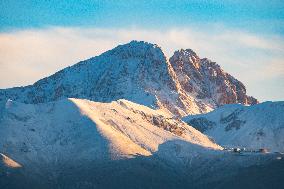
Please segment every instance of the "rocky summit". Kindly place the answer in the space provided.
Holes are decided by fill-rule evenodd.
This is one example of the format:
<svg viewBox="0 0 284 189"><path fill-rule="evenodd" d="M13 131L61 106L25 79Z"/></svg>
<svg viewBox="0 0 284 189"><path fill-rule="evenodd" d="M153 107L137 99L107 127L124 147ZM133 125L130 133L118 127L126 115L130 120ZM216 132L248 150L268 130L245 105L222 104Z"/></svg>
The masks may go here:
<svg viewBox="0 0 284 189"><path fill-rule="evenodd" d="M249 105L259 103L255 98L246 95L246 89L243 83L242 83L232 76L224 71L218 64L206 58L200 58L193 50L189 49L182 49L175 52L174 54L170 59L170 63L174 70L177 76L178 80L180 84L187 94L206 104L207 104L213 108L215 108L221 105L238 103L245 104Z"/></svg>

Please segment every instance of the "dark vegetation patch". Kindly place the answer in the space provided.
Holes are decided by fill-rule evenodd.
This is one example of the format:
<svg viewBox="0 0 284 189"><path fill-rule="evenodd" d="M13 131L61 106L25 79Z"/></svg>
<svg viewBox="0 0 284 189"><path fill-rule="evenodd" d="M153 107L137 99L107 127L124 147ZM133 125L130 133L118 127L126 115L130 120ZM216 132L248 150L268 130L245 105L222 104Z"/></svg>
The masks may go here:
<svg viewBox="0 0 284 189"><path fill-rule="evenodd" d="M225 131L229 131L233 129L237 130L241 128L241 126L245 124L246 122L247 121L240 120L238 116L239 116L239 114L244 110L235 110L235 111L228 115L229 116L224 117L222 116L220 120L220 123L225 124L227 124L226 128L225 126Z"/></svg>
<svg viewBox="0 0 284 189"><path fill-rule="evenodd" d="M228 124L225 128L225 131L229 131L233 129L237 130L241 128L242 125L246 123L246 121L238 120L233 120L232 122Z"/></svg>
<svg viewBox="0 0 284 189"><path fill-rule="evenodd" d="M207 118L201 117L199 118L195 118L188 121L187 123L193 127L201 132L204 132L208 130L213 128L216 124L216 123L206 119Z"/></svg>

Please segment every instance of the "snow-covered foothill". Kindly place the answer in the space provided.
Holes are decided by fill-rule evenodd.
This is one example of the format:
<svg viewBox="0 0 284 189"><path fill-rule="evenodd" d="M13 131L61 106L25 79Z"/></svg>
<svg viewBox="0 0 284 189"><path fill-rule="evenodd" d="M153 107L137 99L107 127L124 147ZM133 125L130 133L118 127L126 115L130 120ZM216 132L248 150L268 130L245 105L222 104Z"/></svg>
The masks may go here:
<svg viewBox="0 0 284 189"><path fill-rule="evenodd" d="M64 99L59 101L37 104L26 104L8 100L1 114L0 131L0 151L12 157L16 157L18 161L24 165L33 160L48 163L55 161L76 161L76 159L97 160L128 158L138 155L147 156L158 150L158 146L163 143L170 140L182 140L186 141L190 144L199 146L210 149L220 150L223 148L214 143L206 136L180 120L173 119L171 115L159 110L153 110L147 107L130 102L126 100L121 100L108 103L93 102L88 100L76 99ZM78 154L73 158L69 158L75 154ZM76 152L80 149L80 153Z"/></svg>
<svg viewBox="0 0 284 189"><path fill-rule="evenodd" d="M277 102L266 102L250 106L246 106L239 104L225 105L213 111L206 114L195 115L184 117L183 120L189 124L210 137L212 137L217 143L226 147L239 147L246 148L249 150L253 150L266 149L272 152L284 152L284 102L281 101Z"/></svg>

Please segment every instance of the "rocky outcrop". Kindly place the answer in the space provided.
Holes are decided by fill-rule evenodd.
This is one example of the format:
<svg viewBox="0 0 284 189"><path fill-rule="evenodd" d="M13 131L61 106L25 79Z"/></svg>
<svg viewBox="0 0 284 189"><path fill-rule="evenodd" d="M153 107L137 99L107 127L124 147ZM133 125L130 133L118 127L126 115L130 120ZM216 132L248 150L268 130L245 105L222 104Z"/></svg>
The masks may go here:
<svg viewBox="0 0 284 189"><path fill-rule="evenodd" d="M189 49L182 49L175 52L173 56L170 58L170 62L173 68L182 87L186 92L189 95L200 100L205 103L208 103L214 108L224 104L229 104L238 103L245 104L249 105L259 103L256 99L247 95L245 86L239 81L229 74L222 70L220 66L206 58L201 59L193 50Z"/></svg>

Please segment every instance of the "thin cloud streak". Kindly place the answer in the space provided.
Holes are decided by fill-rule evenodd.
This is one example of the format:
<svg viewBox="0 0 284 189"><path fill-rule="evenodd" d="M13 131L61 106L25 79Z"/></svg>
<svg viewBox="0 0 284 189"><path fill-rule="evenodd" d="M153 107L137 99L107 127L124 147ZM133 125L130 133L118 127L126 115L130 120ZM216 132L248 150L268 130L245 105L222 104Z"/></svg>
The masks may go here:
<svg viewBox="0 0 284 189"><path fill-rule="evenodd" d="M284 67L283 63L284 57L284 47L283 38L276 36L260 36L250 33L242 31L235 31L225 28L221 28L209 31L204 29L182 28L173 28L166 30L135 28L115 29L93 28L75 28L51 27L50 28L25 30L6 33L0 33L0 88L10 87L31 84L41 78L49 75L67 66L77 63L77 62L100 54L120 44L126 43L134 39L148 41L160 45L169 58L175 50L182 48L191 48L197 52L201 57L207 57L221 65L225 70L235 76L247 86L249 94L257 97L264 101L270 99L277 100L272 95L258 94L258 82L260 77L266 79L279 86L279 92L284 88L283 84Z"/></svg>

